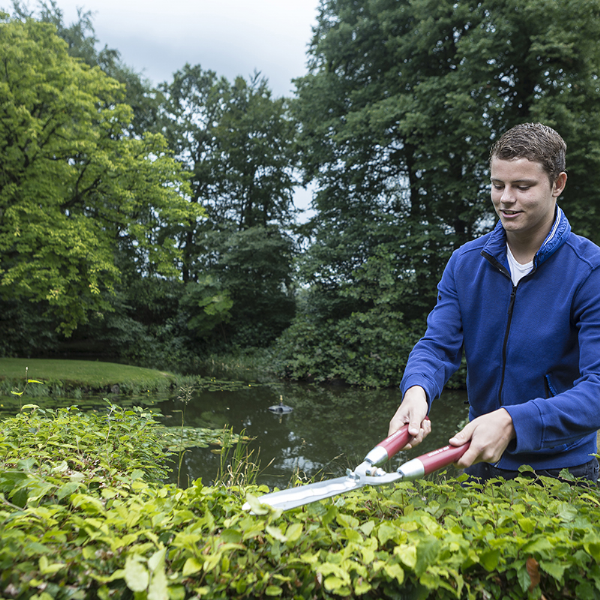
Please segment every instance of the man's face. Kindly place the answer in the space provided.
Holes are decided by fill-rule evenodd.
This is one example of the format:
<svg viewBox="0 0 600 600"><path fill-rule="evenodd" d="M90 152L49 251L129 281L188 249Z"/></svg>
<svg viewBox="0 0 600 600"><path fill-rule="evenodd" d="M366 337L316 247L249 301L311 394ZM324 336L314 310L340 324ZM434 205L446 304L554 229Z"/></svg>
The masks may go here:
<svg viewBox="0 0 600 600"><path fill-rule="evenodd" d="M564 188L566 181L566 173L561 173L554 184L550 184L548 175L540 163L521 158L505 160L494 157L491 162L491 196L494 207L508 236L524 242L530 241L542 243L551 228L553 223L556 200Z"/></svg>

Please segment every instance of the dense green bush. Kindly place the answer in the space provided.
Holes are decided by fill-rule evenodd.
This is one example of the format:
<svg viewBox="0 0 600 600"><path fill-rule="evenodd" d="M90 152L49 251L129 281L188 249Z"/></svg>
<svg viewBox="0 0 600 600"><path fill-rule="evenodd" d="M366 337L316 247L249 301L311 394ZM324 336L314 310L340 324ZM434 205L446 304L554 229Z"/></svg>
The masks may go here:
<svg viewBox="0 0 600 600"><path fill-rule="evenodd" d="M374 309L363 313L356 312L345 318L330 319L325 321L314 318L309 315L298 317L276 342L275 349L280 374L287 378L320 382L340 380L347 384L370 387L394 387L399 385L408 355L424 330L423 322L408 324L403 323L403 315L397 312Z"/></svg>
<svg viewBox="0 0 600 600"><path fill-rule="evenodd" d="M498 485L464 487L455 479L401 483L395 486L366 489L284 513L263 508L255 498L268 490L264 487L205 487L199 480L186 490L147 480L145 457L131 462L134 471L100 481L100 476L86 477L90 464L78 465L78 476L68 462L77 456L77 441L71 438L71 446L53 454L48 444L40 444L38 460L30 457L0 471L0 595L5 598L91 598L182 599L188 597L217 598L323 598L346 597L377 598L600 598L600 495L596 487L588 488L557 480L532 481L524 478ZM28 416L3 423L0 452L11 455ZM62 430L69 432L68 411L62 420L48 419ZM256 517L241 509L246 496L255 509ZM144 436L134 435L127 438L136 451ZM90 429L90 444L101 438ZM132 451L124 447L115 451L119 455ZM148 424L140 414L142 433Z"/></svg>
<svg viewBox="0 0 600 600"><path fill-rule="evenodd" d="M128 480L134 472L150 481L161 481L168 473L166 462L169 455L158 424L154 419L152 413L138 408L125 410L109 403L106 411L82 412L75 407L56 410L42 409L35 405L25 405L20 414L0 422L0 469L6 479L7 473L23 471L34 474L38 477L54 476L63 472L68 473L70 479L95 488L113 485L124 479Z"/></svg>

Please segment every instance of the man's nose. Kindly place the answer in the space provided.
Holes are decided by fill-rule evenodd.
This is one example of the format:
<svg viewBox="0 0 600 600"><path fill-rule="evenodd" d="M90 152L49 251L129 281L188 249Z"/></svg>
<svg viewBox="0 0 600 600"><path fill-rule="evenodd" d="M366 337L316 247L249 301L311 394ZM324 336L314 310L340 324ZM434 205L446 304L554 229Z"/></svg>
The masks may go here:
<svg viewBox="0 0 600 600"><path fill-rule="evenodd" d="M505 186L501 197L501 202L506 203L513 203L515 200L514 193L511 187L509 186Z"/></svg>

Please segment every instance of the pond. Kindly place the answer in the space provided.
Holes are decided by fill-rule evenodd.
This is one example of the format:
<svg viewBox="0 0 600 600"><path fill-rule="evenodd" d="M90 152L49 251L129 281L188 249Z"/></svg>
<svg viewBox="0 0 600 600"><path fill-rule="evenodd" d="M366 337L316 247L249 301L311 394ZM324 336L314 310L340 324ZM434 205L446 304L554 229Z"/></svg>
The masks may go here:
<svg viewBox="0 0 600 600"><path fill-rule="evenodd" d="M110 401L120 405L138 404L151 408L157 413L157 420L169 427L181 427L182 409L186 427L231 428L235 434L243 433L252 439L246 444L252 461L260 465L257 483L285 489L297 477L307 480L337 477L361 463L367 453L387 435L388 423L402 399L399 390L362 390L341 386L328 387L301 383L218 383L192 395L189 403L185 404L177 399L178 393L165 396L146 395L142 397L110 396ZM468 416L465 392L447 390L434 404L431 412L432 432L418 448L400 452L386 469L396 468L400 463L447 444L449 438L462 427ZM213 483L221 467L221 458L212 448L190 448L184 453L180 473L176 463L169 481L185 486L191 481L200 478L206 486ZM83 409L106 406L101 397L76 399L43 397L24 398L22 402L51 407L77 405ZM19 409L17 398L1 397L0 415L15 414ZM279 404L280 397L285 405L294 409L288 414L273 414L268 407Z"/></svg>
<svg viewBox="0 0 600 600"><path fill-rule="evenodd" d="M254 461L259 461L261 468L256 482L273 487L285 488L298 476L306 480L336 477L361 463L368 451L387 436L388 424L400 402L401 396L399 390L359 390L351 388L296 384L269 384L231 391L205 391L194 395L185 408L185 424L192 427L233 428L234 433L244 433L254 439L247 445ZM389 467L447 444L448 440L462 425L468 417L467 392L447 391L434 403L430 416L432 423L432 434L416 449L400 452ZM215 479L220 467L220 456L205 448L193 448L184 453L180 476L181 485L199 477L207 486ZM159 405L166 425L181 425L182 402L172 399ZM294 409L288 414L273 414L268 407L279 404L281 397L285 405ZM177 482L177 472L171 480Z"/></svg>

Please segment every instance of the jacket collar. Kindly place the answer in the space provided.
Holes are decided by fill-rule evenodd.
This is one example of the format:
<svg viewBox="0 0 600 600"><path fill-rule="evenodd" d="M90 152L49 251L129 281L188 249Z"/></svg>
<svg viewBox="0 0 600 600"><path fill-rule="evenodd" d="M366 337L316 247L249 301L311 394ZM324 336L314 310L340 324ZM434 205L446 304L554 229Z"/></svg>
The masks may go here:
<svg viewBox="0 0 600 600"><path fill-rule="evenodd" d="M534 267L537 268L551 256L567 241L571 230L570 225L563 211L557 204L555 214L555 219L551 229L534 258ZM506 233L499 220L491 233L484 247L482 252L494 257L500 263L508 267L506 252Z"/></svg>

